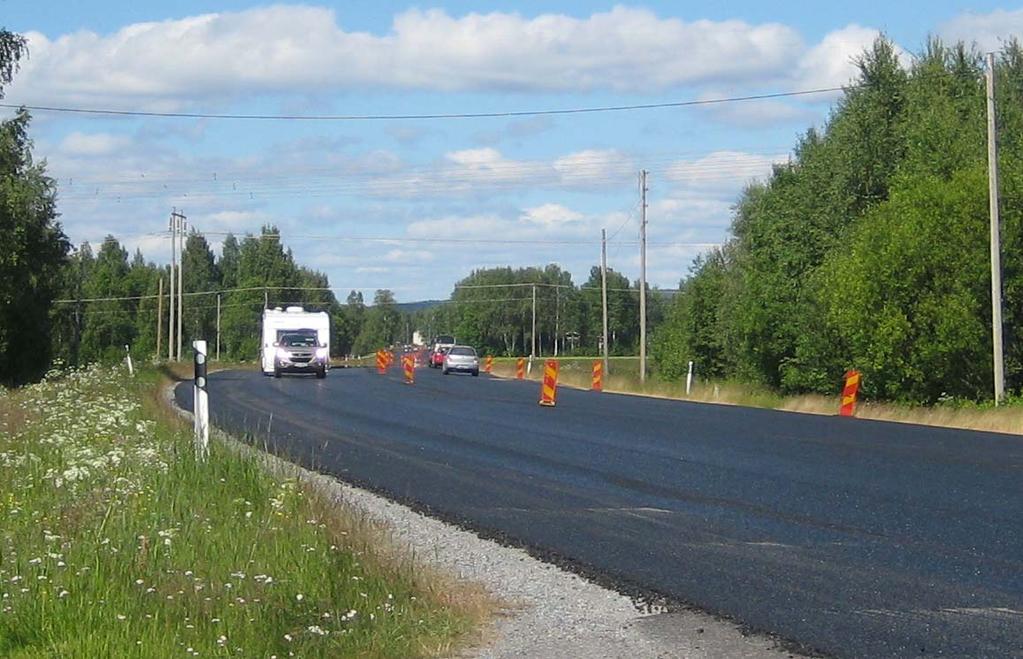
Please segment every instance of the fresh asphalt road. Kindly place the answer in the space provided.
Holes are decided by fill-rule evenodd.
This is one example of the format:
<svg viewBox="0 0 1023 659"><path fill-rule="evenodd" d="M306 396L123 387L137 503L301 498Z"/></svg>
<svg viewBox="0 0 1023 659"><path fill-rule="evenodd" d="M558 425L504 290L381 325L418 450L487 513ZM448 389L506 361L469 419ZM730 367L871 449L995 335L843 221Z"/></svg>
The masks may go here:
<svg viewBox="0 0 1023 659"><path fill-rule="evenodd" d="M215 425L248 436L293 460L571 564L582 572L734 619L750 629L772 633L805 650L847 657L960 656L1023 656L1023 437L559 389L557 408L540 408L538 383L454 375L421 368L414 386L403 385L395 368L385 377L366 369L332 370L325 381L303 376L275 380L254 372L226 371L209 377L211 414ZM191 386L178 386L179 404L191 406Z"/></svg>

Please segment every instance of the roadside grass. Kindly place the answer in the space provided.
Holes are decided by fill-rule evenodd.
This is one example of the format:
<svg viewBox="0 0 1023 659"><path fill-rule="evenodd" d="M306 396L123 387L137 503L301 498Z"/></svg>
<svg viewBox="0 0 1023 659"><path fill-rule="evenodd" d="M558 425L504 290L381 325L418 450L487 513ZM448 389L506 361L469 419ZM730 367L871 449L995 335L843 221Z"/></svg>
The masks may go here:
<svg viewBox="0 0 1023 659"><path fill-rule="evenodd" d="M611 357L609 363L609 374L604 377L604 390L609 392L764 408L815 414L836 415L840 404L840 396L803 395L784 396L763 386L729 381L694 381L690 394L686 395L684 382L667 381L654 374L650 375L645 383L640 382L638 374L639 362L637 357ZM860 402L856 409L856 417L860 418L926 425L1018 434L1023 434L1023 400L1014 398L1001 407L957 401L952 401L934 406L911 405L894 403ZM559 357L559 384L588 390L591 386L592 366L597 357ZM515 377L516 359L495 357L493 374L503 377ZM540 381L543 371L543 359L536 359L528 379Z"/></svg>
<svg viewBox="0 0 1023 659"><path fill-rule="evenodd" d="M433 656L476 640L478 626L493 612L493 599L476 587L457 583L420 566L386 538L386 531L340 509L299 479L273 475L256 458L213 442L207 463L195 462L190 431L162 404L159 391L165 377L146 367L133 380L121 369L92 368L51 376L38 385L0 393L0 578L0 655L9 657L334 656L398 657Z"/></svg>

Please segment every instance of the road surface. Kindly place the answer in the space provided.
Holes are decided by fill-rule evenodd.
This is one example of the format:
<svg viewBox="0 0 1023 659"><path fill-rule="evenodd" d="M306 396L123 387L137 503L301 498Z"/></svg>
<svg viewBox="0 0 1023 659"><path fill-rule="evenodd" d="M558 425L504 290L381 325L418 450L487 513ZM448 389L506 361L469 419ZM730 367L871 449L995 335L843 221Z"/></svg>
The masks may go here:
<svg viewBox="0 0 1023 659"><path fill-rule="evenodd" d="M273 380L256 372L226 371L209 376L212 422L306 466L387 495L489 535L520 544L607 583L638 592L654 593L737 621L752 630L772 633L799 649L846 657L931 656L1013 656L1023 651L1023 437L560 389L556 408L538 406L539 383L416 371L416 385L404 385L396 367L385 377L367 369L332 370L325 381L303 376ZM176 391L181 405L191 406L191 386Z"/></svg>

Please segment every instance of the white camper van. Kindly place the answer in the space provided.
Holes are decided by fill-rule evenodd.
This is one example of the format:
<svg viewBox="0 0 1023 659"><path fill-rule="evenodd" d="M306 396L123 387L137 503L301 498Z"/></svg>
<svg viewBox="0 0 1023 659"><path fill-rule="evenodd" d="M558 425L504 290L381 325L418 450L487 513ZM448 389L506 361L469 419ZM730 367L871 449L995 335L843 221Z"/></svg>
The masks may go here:
<svg viewBox="0 0 1023 659"><path fill-rule="evenodd" d="M330 336L329 315L325 312L306 312L301 306L290 306L285 309L277 308L264 310L263 317L261 352L262 373L278 377L287 372L313 373L319 378L325 377L330 363Z"/></svg>

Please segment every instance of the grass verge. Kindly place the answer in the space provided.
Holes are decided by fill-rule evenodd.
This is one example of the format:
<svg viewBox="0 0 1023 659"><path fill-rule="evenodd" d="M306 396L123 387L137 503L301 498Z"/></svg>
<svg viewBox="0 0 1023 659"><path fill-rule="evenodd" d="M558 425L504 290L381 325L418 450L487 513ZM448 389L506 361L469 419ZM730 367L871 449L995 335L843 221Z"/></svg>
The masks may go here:
<svg viewBox="0 0 1023 659"><path fill-rule="evenodd" d="M475 588L456 583L419 566L385 541L381 530L343 511L298 479L273 476L255 459L214 443L207 463L194 461L190 432L160 402L161 375L145 368L130 380L124 371L92 368L53 377L21 390L0 392L0 577L0 655L9 657L194 656L408 657L437 655L474 639L474 631L490 613L491 600Z"/></svg>
<svg viewBox="0 0 1023 659"><path fill-rule="evenodd" d="M609 361L610 374L604 377L604 390L610 392L765 408L806 413L836 415L840 404L840 396L803 395L784 396L763 386L727 381L697 381L687 396L684 382L665 381L654 374L641 383L638 376L638 357L616 357ZM1023 434L1023 411L1017 399L1014 403L997 408L979 405L963 405L912 406L894 403L860 402L855 415L861 418L936 426L1018 434ZM584 389L590 389L594 357L559 358L559 384ZM515 359L495 358L493 373L503 377L515 377ZM542 379L542 360L535 360L529 380Z"/></svg>

